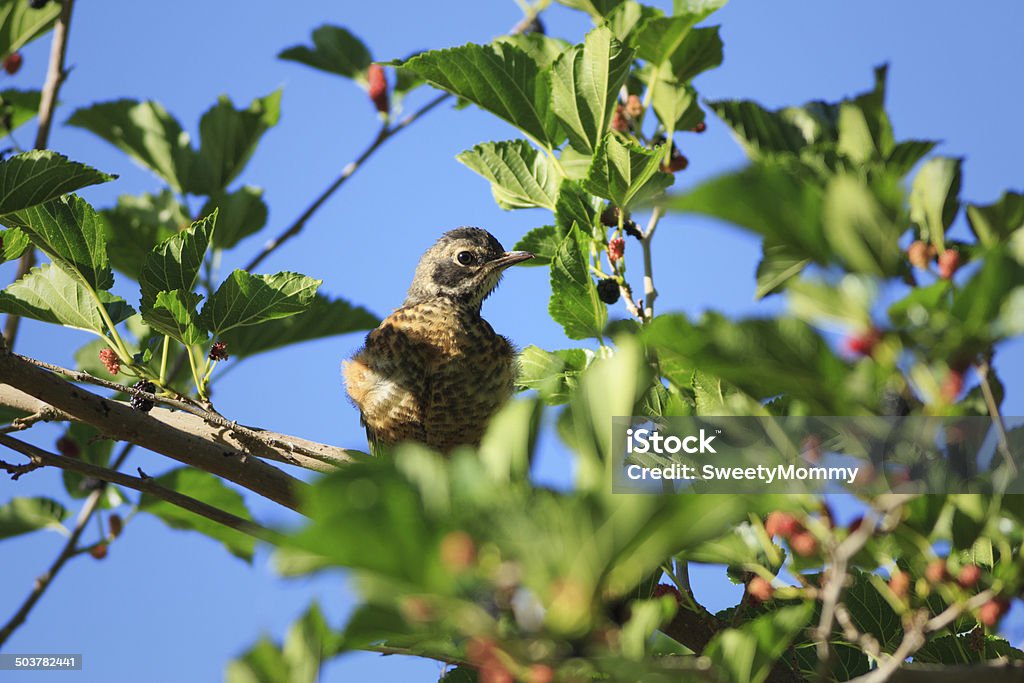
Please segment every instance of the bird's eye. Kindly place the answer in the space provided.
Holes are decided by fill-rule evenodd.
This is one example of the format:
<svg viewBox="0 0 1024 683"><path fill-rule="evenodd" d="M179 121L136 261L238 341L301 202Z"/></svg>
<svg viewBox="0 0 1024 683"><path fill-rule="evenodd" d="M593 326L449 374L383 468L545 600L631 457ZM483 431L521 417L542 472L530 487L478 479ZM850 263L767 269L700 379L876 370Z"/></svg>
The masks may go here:
<svg viewBox="0 0 1024 683"><path fill-rule="evenodd" d="M456 259L458 263L464 266L467 266L473 263L474 258L471 252L467 251L462 251L457 254Z"/></svg>

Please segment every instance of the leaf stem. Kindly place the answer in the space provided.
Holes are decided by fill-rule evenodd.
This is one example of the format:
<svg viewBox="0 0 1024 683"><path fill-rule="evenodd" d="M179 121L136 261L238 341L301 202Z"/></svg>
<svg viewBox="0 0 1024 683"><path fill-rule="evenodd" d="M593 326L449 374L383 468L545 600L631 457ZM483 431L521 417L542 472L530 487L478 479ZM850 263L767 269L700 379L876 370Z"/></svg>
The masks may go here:
<svg viewBox="0 0 1024 683"><path fill-rule="evenodd" d="M184 344L188 356L189 364L195 385L200 399L206 399L206 394L203 384L199 378L194 351L191 344Z"/></svg>
<svg viewBox="0 0 1024 683"><path fill-rule="evenodd" d="M169 347L170 337L165 334L162 346L161 360L159 380L159 384L163 386L166 380L166 374L169 352Z"/></svg>

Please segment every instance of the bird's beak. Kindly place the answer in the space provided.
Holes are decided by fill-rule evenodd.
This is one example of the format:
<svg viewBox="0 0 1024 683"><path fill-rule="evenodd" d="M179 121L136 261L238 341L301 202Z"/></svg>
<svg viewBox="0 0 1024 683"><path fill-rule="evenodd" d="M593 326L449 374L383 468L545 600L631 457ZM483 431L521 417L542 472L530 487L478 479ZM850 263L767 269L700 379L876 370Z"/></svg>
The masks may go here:
<svg viewBox="0 0 1024 683"><path fill-rule="evenodd" d="M490 262L491 267L497 269L503 269L532 258L534 258L534 254L526 251L513 251L511 252L506 252L500 257Z"/></svg>

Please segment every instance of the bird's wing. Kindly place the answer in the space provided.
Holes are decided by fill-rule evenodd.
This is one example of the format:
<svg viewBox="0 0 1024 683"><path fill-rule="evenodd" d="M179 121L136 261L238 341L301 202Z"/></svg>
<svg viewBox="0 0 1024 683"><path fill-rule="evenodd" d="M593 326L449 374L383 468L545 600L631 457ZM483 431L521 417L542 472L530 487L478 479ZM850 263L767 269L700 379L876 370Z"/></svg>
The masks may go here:
<svg viewBox="0 0 1024 683"><path fill-rule="evenodd" d="M349 395L360 409L372 451L379 448L381 444L402 441L425 441L424 419L426 401L430 394L428 386L432 354L432 349L425 341L417 328L415 316L407 309L399 309L368 335L365 346L343 367Z"/></svg>

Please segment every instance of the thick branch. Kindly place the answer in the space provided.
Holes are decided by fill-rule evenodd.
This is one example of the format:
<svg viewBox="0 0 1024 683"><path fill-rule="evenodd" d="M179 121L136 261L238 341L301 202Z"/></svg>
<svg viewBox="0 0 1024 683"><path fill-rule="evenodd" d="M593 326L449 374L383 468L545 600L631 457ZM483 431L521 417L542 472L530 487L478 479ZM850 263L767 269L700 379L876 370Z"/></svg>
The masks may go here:
<svg viewBox="0 0 1024 683"><path fill-rule="evenodd" d="M37 447L6 435L0 434L0 445L5 446L29 458L33 462L42 466L52 466L77 473L98 480L112 483L148 494L225 526L262 540L272 540L275 536L272 532L256 522L242 518L158 484L153 478L136 477L80 460L50 453Z"/></svg>
<svg viewBox="0 0 1024 683"><path fill-rule="evenodd" d="M35 149L47 149L53 116L58 99L59 91L66 77L65 64L69 32L74 0L63 0L61 12L56 21L53 31L50 56L46 78L40 98L37 133L35 143ZM6 319L4 334L8 347L13 349L21 317L11 314ZM35 264L35 248L30 248L22 256L14 279L19 281Z"/></svg>
<svg viewBox="0 0 1024 683"><path fill-rule="evenodd" d="M77 420L93 425L104 435L114 439L129 442L222 477L293 510L298 507L297 492L306 484L251 455L266 456L264 450L253 443L240 448L232 444L238 441L220 428L214 429L198 418L185 414L153 410L153 415L134 410L126 405L95 395L25 361L13 355L0 356L0 375L7 384L28 394ZM182 426L180 420L191 421L190 429Z"/></svg>

